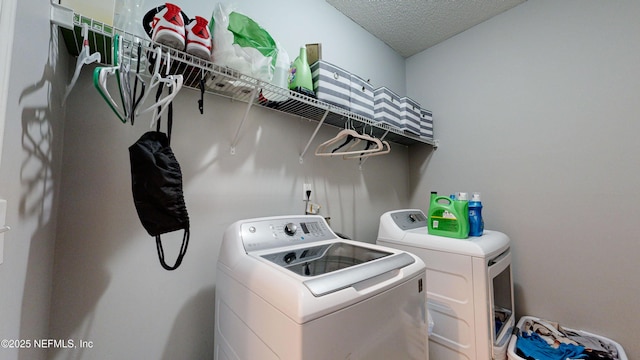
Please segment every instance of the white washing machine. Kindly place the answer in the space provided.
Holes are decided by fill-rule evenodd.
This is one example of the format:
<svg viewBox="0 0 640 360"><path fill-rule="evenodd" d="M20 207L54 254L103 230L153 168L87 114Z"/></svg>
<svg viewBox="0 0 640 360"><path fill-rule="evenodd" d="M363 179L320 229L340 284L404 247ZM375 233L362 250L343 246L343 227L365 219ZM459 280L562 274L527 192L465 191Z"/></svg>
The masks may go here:
<svg viewBox="0 0 640 360"><path fill-rule="evenodd" d="M357 359L427 359L428 353L426 301L426 276L424 263L418 257L401 250L339 238L321 216L284 216L241 220L231 225L224 234L217 265L215 311L215 360L266 360L273 359L296 360Z"/></svg>
<svg viewBox="0 0 640 360"><path fill-rule="evenodd" d="M505 234L495 231L485 230L482 236L459 239L430 235L427 228L427 218L421 210L415 209L390 211L381 216L380 221L377 244L410 252L420 257L425 262L427 270L427 303L434 322L432 333L429 339L429 358L436 360L454 360L458 359L475 360L506 360L508 342L515 323L511 266L510 240Z"/></svg>

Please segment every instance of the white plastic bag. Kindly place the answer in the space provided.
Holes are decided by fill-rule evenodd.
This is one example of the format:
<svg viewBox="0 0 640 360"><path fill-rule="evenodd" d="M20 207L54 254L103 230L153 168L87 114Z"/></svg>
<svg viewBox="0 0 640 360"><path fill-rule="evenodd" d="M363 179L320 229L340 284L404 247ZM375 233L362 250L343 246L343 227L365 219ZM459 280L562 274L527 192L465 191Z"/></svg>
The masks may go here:
<svg viewBox="0 0 640 360"><path fill-rule="evenodd" d="M235 36L233 32L229 30L230 18L230 14L233 12L230 6L219 3L214 10L212 18L213 27L212 31L213 43L212 61L218 65L230 67L242 73L267 82L271 81L274 72L273 57L263 55L258 49L248 46L242 46L236 43Z"/></svg>

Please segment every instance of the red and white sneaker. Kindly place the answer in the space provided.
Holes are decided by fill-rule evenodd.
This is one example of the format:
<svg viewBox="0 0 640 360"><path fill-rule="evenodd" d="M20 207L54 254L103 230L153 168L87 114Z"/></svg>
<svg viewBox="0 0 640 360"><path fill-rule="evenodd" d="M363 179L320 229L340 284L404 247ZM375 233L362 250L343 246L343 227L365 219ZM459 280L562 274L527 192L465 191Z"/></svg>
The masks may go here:
<svg viewBox="0 0 640 360"><path fill-rule="evenodd" d="M211 55L212 45L212 41L208 26L208 20L200 16L196 16L195 19L190 20L188 24L185 26L186 32L186 52L192 55L209 60Z"/></svg>
<svg viewBox="0 0 640 360"><path fill-rule="evenodd" d="M152 29L152 40L156 42L176 49L183 50L185 47L185 26L181 10L178 6L170 3L166 3L164 8L155 14L151 25Z"/></svg>

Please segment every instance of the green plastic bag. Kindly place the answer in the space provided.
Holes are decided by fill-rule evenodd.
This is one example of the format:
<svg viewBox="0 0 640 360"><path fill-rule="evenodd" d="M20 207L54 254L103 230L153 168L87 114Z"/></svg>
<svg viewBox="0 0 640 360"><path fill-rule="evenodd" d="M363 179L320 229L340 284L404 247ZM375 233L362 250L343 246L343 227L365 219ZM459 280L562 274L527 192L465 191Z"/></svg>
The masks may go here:
<svg viewBox="0 0 640 360"><path fill-rule="evenodd" d="M267 81L271 80L276 63L278 48L276 42L267 31L250 18L244 15L228 9L219 4L214 11L209 25L214 44L213 59L216 63L234 68L242 72Z"/></svg>

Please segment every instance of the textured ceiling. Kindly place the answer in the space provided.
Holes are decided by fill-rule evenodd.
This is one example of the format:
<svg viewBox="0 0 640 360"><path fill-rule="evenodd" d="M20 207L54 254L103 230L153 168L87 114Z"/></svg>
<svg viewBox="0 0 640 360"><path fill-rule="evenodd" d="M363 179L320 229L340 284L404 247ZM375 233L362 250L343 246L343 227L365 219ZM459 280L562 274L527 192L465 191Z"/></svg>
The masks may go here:
<svg viewBox="0 0 640 360"><path fill-rule="evenodd" d="M404 57L408 57L422 51L522 3L527 0L325 0L330 4L375 36L380 39Z"/></svg>

